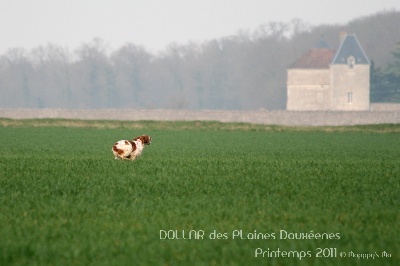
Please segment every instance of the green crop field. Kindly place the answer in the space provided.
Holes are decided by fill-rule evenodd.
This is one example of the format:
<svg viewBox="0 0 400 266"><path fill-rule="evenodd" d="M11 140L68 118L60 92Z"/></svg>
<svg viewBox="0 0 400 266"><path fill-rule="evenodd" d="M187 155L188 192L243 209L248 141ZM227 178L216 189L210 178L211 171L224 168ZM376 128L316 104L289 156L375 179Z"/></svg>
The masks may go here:
<svg viewBox="0 0 400 266"><path fill-rule="evenodd" d="M349 127L287 127L207 122L128 122L61 120L0 120L0 265L400 265L400 125L384 125ZM129 139L142 134L148 134L154 138L137 161L115 161L110 147L119 139Z"/></svg>

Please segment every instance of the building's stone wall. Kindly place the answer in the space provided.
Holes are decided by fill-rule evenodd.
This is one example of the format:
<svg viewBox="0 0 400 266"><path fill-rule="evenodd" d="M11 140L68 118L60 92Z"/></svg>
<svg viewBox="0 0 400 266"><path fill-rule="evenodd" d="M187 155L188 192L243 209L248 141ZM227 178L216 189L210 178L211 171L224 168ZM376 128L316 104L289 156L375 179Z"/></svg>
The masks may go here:
<svg viewBox="0 0 400 266"><path fill-rule="evenodd" d="M328 68L322 68L320 69L288 69L287 72L287 85L306 85L310 84L315 85L329 85L330 83L330 72Z"/></svg>
<svg viewBox="0 0 400 266"><path fill-rule="evenodd" d="M373 124L396 123L400 123L400 111L378 111L374 112L368 111L351 112L339 111L334 112L330 111L228 111L222 111L206 110L200 111L178 110L131 110L127 109L85 110L45 109L0 109L0 117L4 118L21 119L46 118L60 118L90 120L127 120L132 121L149 120L172 121L209 121L232 122L242 122L258 124L266 124L296 126L352 125Z"/></svg>
<svg viewBox="0 0 400 266"><path fill-rule="evenodd" d="M370 93L370 65L355 65L352 69L347 65L330 65L331 75L332 104L332 110L351 111L366 111L370 110L370 101L369 97Z"/></svg>
<svg viewBox="0 0 400 266"><path fill-rule="evenodd" d="M371 111L400 111L400 103L371 103Z"/></svg>
<svg viewBox="0 0 400 266"><path fill-rule="evenodd" d="M331 106L330 77L329 69L287 69L287 110L296 111L309 110L307 111L324 110L330 110Z"/></svg>

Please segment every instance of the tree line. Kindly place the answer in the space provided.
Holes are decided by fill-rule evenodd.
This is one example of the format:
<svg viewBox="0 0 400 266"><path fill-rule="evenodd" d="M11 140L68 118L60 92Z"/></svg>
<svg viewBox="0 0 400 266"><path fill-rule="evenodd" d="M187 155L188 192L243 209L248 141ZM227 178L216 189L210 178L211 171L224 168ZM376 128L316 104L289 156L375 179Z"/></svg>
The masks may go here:
<svg viewBox="0 0 400 266"><path fill-rule="evenodd" d="M371 70L371 101L400 101L398 93L394 87L399 88L399 71L395 71L399 64L400 54L396 47L400 33L400 11L387 11L354 20L344 25L329 25L311 26L298 19L285 23L281 22L271 22L261 26L253 31L241 31L234 35L201 43L189 43L184 45L172 44L159 54L151 54L143 47L129 43L114 51L109 51L106 42L97 38L71 52L68 48L52 44L38 47L28 51L16 47L0 56L0 108L58 108L81 109L120 108L218 109L232 110L277 109L286 109L286 68L323 37L335 50L339 46L339 32L344 31L355 33L366 53L374 64Z"/></svg>
<svg viewBox="0 0 400 266"><path fill-rule="evenodd" d="M371 102L393 102L400 103L400 43L399 43L396 51L392 52L393 58L393 62L384 67L377 67L372 61L371 67L370 90L370 98Z"/></svg>

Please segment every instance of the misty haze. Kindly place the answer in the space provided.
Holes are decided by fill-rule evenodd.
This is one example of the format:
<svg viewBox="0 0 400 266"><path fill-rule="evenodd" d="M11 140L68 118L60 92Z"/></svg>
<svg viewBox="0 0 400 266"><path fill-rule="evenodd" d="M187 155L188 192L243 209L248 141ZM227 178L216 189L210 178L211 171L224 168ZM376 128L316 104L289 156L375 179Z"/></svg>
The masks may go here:
<svg viewBox="0 0 400 266"><path fill-rule="evenodd" d="M82 44L78 49L71 51L60 46L49 44L27 51L23 49L15 48L0 56L0 108L50 108L83 109L125 108L140 109L179 109L198 110L202 109L239 110L286 110L286 69L296 59L321 39L325 41L335 50L339 45L339 32L344 31L356 34L371 62L371 102L400 102L399 82L400 78L399 63L394 55L398 54L400 30L400 11L387 11L354 20L345 25L325 25L310 27L300 20L294 20L289 23L272 22L261 26L253 32L242 32L232 36L205 42L182 45L171 45L163 53L155 55L148 52L142 47L131 43L110 52L107 47L107 40L95 39L91 42ZM392 76L385 76L389 69Z"/></svg>

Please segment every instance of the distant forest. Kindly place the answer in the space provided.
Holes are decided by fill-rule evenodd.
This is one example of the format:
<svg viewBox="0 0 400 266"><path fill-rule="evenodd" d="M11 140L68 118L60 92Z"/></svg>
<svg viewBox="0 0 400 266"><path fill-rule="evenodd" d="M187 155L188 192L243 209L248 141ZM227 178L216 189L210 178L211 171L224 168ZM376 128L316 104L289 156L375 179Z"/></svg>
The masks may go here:
<svg viewBox="0 0 400 266"><path fill-rule="evenodd" d="M271 110L286 109L286 68L295 60L309 49L322 38L336 50L339 45L339 33L343 31L355 34L367 55L373 64L371 68L371 101L400 101L400 11L391 10L356 19L344 25L327 25L311 26L297 18L289 22L270 22L252 31L243 30L234 35L201 43L172 44L161 53L155 55L147 52L145 48L129 43L114 51L109 51L105 41L98 39L83 44L77 49L73 51L61 46L49 44L28 51L14 47L0 57L0 108L55 108L78 109L129 108L145 109L149 108L172 109Z"/></svg>

